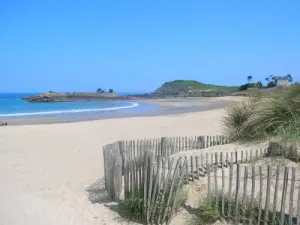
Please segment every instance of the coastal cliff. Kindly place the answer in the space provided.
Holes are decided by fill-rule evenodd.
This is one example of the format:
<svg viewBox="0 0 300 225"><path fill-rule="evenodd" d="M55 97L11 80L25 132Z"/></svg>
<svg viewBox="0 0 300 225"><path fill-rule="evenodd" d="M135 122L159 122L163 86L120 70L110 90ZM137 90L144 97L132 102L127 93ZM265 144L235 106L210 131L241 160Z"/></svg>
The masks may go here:
<svg viewBox="0 0 300 225"><path fill-rule="evenodd" d="M96 101L101 101L110 100L108 101L115 100L130 100L131 98L124 96L120 96L114 93L97 93L83 92L63 93L51 92L47 92L41 94L30 96L23 99L29 102L75 102Z"/></svg>

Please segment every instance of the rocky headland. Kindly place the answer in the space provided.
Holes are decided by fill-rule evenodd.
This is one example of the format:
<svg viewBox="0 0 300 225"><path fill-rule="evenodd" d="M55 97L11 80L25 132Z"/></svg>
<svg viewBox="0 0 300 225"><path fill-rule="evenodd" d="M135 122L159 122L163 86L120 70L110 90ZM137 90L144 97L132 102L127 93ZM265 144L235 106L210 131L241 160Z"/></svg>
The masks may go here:
<svg viewBox="0 0 300 225"><path fill-rule="evenodd" d="M132 98L125 96L120 96L114 93L101 93L81 92L65 93L51 92L47 92L41 94L30 96L23 99L29 102L76 102L97 101L106 101L106 100L110 101L115 100L129 100Z"/></svg>

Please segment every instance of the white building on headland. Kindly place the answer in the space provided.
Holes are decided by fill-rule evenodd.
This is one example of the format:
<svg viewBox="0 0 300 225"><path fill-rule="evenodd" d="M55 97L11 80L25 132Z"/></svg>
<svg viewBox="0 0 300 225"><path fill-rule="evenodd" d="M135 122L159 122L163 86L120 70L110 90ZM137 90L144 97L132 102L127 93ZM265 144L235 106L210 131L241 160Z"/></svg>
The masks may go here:
<svg viewBox="0 0 300 225"><path fill-rule="evenodd" d="M276 87L287 87L292 85L292 81L288 78L290 77L283 76L285 77L278 77L276 80Z"/></svg>

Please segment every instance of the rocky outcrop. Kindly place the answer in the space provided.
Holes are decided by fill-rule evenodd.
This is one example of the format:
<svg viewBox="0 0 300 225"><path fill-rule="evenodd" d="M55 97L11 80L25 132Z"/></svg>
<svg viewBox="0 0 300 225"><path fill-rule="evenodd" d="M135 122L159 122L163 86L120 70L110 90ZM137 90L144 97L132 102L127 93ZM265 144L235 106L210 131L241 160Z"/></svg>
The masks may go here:
<svg viewBox="0 0 300 225"><path fill-rule="evenodd" d="M130 98L128 97L123 96L119 96L114 93L93 93L83 92L63 93L52 92L48 92L42 94L30 96L23 99L29 102L78 102L95 101L116 100L130 100Z"/></svg>

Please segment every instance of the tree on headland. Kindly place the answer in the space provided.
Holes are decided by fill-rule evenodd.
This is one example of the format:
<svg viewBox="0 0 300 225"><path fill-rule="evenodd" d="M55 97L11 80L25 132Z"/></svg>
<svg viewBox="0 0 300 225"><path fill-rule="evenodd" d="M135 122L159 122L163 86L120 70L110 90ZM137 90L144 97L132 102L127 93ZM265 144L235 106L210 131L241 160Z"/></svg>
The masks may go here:
<svg viewBox="0 0 300 225"><path fill-rule="evenodd" d="M293 80L292 75L291 74L287 74L286 77L288 80L288 81L292 82Z"/></svg>
<svg viewBox="0 0 300 225"><path fill-rule="evenodd" d="M114 93L114 90L113 89L109 89L109 93Z"/></svg>
<svg viewBox="0 0 300 225"><path fill-rule="evenodd" d="M254 76L250 75L247 77L248 83L250 83L252 81L253 77Z"/></svg>
<svg viewBox="0 0 300 225"><path fill-rule="evenodd" d="M269 82L269 77L268 77L264 79L267 80L265 81Z"/></svg>
<svg viewBox="0 0 300 225"><path fill-rule="evenodd" d="M260 81L259 80L256 84L257 89L258 88L262 88L263 86L262 82Z"/></svg>
<svg viewBox="0 0 300 225"><path fill-rule="evenodd" d="M106 91L104 89L98 88L97 91L97 93L104 93Z"/></svg>

